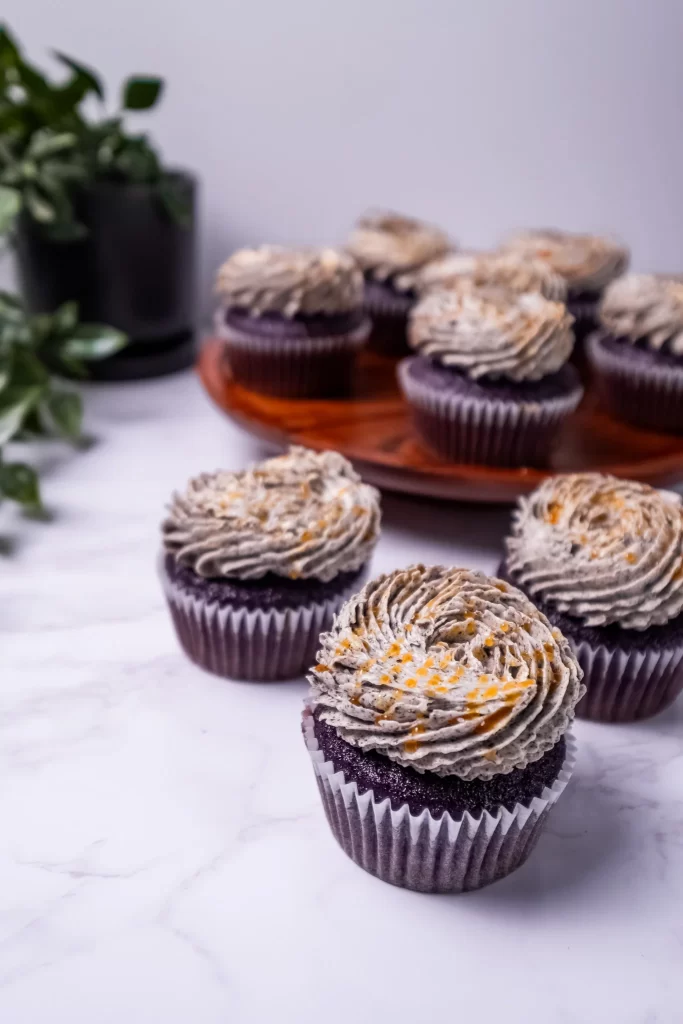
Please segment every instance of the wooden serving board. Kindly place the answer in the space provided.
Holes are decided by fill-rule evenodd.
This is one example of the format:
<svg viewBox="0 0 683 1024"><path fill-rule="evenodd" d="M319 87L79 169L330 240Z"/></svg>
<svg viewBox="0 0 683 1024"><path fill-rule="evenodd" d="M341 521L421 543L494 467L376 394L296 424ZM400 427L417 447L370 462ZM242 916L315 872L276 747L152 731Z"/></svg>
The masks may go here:
<svg viewBox="0 0 683 1024"><path fill-rule="evenodd" d="M227 415L252 435L280 447L294 442L314 449L336 449L351 460L364 479L384 489L440 499L509 503L534 489L550 473L586 470L606 472L660 486L671 486L683 480L683 437L641 431L613 419L600 409L596 394L589 385L581 406L565 425L547 469L525 468L516 469L448 463L431 454L415 437L408 408L399 391L395 377L396 361L367 351L360 355L354 392L350 397L330 400L277 399L247 390L233 381L220 339L211 339L204 343L198 362L198 372L208 394Z"/></svg>

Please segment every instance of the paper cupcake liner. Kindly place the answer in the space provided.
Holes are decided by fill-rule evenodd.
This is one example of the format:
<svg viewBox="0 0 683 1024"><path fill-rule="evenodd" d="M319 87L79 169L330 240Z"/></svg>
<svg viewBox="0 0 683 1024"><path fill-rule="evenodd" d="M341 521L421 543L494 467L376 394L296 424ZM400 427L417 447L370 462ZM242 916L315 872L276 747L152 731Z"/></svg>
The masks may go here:
<svg viewBox="0 0 683 1024"><path fill-rule="evenodd" d="M675 433L683 432L683 364L680 368L667 363L647 365L631 361L627 356L622 357L604 347L600 342L604 335L599 332L593 334L586 342L587 354L600 392L606 405L616 417L641 427Z"/></svg>
<svg viewBox="0 0 683 1024"><path fill-rule="evenodd" d="M606 642L593 645L581 632L581 622L568 626L565 617L560 620L553 615L553 610L527 592L527 595L565 635L583 671L586 691L576 707L576 717L603 722L629 722L654 716L671 704L683 690L683 646L653 646L648 649L627 649ZM498 567L496 575L516 586L520 586L508 570L504 559Z"/></svg>
<svg viewBox="0 0 683 1024"><path fill-rule="evenodd" d="M531 403L482 398L440 391L413 379L409 371L410 360L403 360L398 367L399 384L412 409L416 431L428 447L443 459L454 462L507 466L538 465L546 461L556 435L565 420L579 405L584 390L579 386L564 396Z"/></svg>
<svg viewBox="0 0 683 1024"><path fill-rule="evenodd" d="M387 287L383 287L381 282L366 284L364 303L365 312L369 315L372 321L372 327L367 346L372 350L384 355L395 357L403 356L408 353L407 330L409 312L416 302L414 297L393 292Z"/></svg>
<svg viewBox="0 0 683 1024"><path fill-rule="evenodd" d="M356 356L367 340L371 327L370 319L365 319L352 331L345 334L297 339L287 338L264 338L238 330L225 323L224 315L219 314L216 323L217 332L224 340L231 370L235 380L252 390L279 397L331 397L345 394L350 390Z"/></svg>
<svg viewBox="0 0 683 1024"><path fill-rule="evenodd" d="M330 630L336 614L351 594L364 585L362 576L344 591L328 599L294 608L279 609L267 608L254 610L204 601L185 591L168 577L161 560L160 571L162 583L180 645L193 662L208 671L226 678L264 682L292 678L302 675L315 661L320 633Z"/></svg>
<svg viewBox="0 0 683 1024"><path fill-rule="evenodd" d="M670 649L631 650L611 649L603 645L594 648L587 640L578 641L568 637L584 673L585 694L576 707L577 717L606 722L627 722L652 717L670 705L683 690L683 647Z"/></svg>
<svg viewBox="0 0 683 1024"><path fill-rule="evenodd" d="M308 704L303 714L304 739L311 758L328 822L340 846L357 865L386 882L417 891L435 893L457 893L481 888L511 873L527 859L537 840L551 806L559 799L571 776L576 760L576 746L570 734L566 734L566 757L556 781L527 805L517 803L512 811L500 806L493 812L484 810L476 817L467 812L457 820L447 813L436 819L427 808L415 816L405 803L398 811L392 808L388 797L379 802L371 791L360 794L355 781L348 782L342 771L336 771L332 762L325 760L314 733L312 712Z"/></svg>

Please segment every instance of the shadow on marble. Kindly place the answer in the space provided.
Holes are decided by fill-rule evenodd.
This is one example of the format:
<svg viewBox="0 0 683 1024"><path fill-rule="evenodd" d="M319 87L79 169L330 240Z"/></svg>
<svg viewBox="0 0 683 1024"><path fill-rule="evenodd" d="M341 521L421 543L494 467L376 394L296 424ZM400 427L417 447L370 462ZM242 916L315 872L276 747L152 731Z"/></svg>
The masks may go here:
<svg viewBox="0 0 683 1024"><path fill-rule="evenodd" d="M603 723L607 729L619 730L621 736L626 735L629 731L638 732L642 731L651 735L655 734L680 739L683 735L683 694L674 703L653 717L629 723Z"/></svg>
<svg viewBox="0 0 683 1024"><path fill-rule="evenodd" d="M497 905L501 908L520 905L546 904L576 899L579 890L603 891L608 888L613 877L614 867L628 838L619 793L601 784L587 769L578 768L566 792L550 813L546 827L528 861L511 875L490 887L468 895L468 899L480 901L489 908Z"/></svg>

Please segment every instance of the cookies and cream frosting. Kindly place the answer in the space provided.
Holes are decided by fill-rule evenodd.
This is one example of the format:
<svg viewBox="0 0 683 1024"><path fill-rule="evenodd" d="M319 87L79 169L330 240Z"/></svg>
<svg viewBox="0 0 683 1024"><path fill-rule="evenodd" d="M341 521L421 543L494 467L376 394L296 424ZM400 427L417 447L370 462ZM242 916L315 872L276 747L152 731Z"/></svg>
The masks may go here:
<svg viewBox="0 0 683 1024"><path fill-rule="evenodd" d="M573 319L563 303L551 302L537 293L517 294L498 288L463 287L430 293L418 303L411 313L408 334L410 345L421 354L443 365L463 372L473 379L484 377L517 381L536 381L559 370L570 356L574 342Z"/></svg>
<svg viewBox="0 0 683 1024"><path fill-rule="evenodd" d="M527 497L521 498L513 519L512 534L507 540L507 568L514 579L527 593L590 626L618 625L626 629L641 630L668 622L683 612L683 507L677 494L655 490L647 485L600 474L590 473L551 477Z"/></svg>
<svg viewBox="0 0 683 1024"><path fill-rule="evenodd" d="M546 262L538 259L521 257L513 253L494 253L452 253L432 261L400 280L404 287L411 286L420 296L435 290L459 287L470 280L476 287L487 286L502 287L519 294L526 292L538 292L549 300L564 302L567 291L565 280Z"/></svg>
<svg viewBox="0 0 683 1024"><path fill-rule="evenodd" d="M259 248L238 250L220 268L217 276L216 289L226 307L245 309L256 317L268 313L277 313L289 318L299 315L336 315L352 312L360 308L363 296L363 277L354 261L347 253L331 248L288 248L266 245Z"/></svg>
<svg viewBox="0 0 683 1024"><path fill-rule="evenodd" d="M635 343L642 341L647 347L656 351L663 350L676 355L683 355L683 280L662 275L646 274L628 274L612 283L605 292L599 311L600 324L615 337Z"/></svg>
<svg viewBox="0 0 683 1024"><path fill-rule="evenodd" d="M437 228L414 219L390 212L368 213L359 220L347 244L347 248L363 271L378 281L393 279L396 275L410 271L448 252L451 246L446 235ZM410 290L408 284L404 290Z"/></svg>
<svg viewBox="0 0 683 1024"><path fill-rule="evenodd" d="M358 570L369 558L379 536L381 514L379 492L363 482L347 460L334 451L317 452L294 446L284 455L272 458L241 472L204 473L190 481L184 493L174 495L162 530L165 549L202 577L256 579L270 573L294 579L313 578L326 582L343 572Z"/></svg>
<svg viewBox="0 0 683 1024"><path fill-rule="evenodd" d="M611 239L590 234L580 234L549 229L520 233L507 240L502 249L524 256L541 259L548 263L554 271L563 277L570 291L600 291L627 269L629 261L629 250Z"/></svg>
<svg viewBox="0 0 683 1024"><path fill-rule="evenodd" d="M345 741L363 750L375 750L406 767L466 779L484 779L528 765L552 748L567 729L582 691L582 672L566 640L517 588L476 571L418 565L375 578L345 604L329 633L322 635L318 662L310 677L313 705Z"/></svg>

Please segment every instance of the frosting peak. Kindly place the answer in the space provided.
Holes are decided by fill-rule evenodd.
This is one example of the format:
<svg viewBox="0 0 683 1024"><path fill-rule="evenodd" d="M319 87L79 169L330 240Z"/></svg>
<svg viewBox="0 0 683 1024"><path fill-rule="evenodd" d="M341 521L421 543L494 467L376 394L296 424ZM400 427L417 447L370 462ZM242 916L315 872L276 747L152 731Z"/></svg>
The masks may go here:
<svg viewBox="0 0 683 1024"><path fill-rule="evenodd" d="M513 517L512 534L507 540L507 565L512 576L528 593L589 626L605 626L615 623L623 628L640 630L672 620L683 611L683 509L680 498L671 492L660 492L646 485L605 475L586 473L549 478L529 496L521 499Z"/></svg>
<svg viewBox="0 0 683 1024"><path fill-rule="evenodd" d="M567 289L564 279L545 261L530 257L523 257L512 252L508 253L453 253L431 261L415 271L412 275L406 275L399 283L413 288L420 296L434 290L456 287L468 280L478 287L492 286L505 288L515 293L536 292L553 301L565 301Z"/></svg>
<svg viewBox="0 0 683 1024"><path fill-rule="evenodd" d="M487 778L527 765L552 748L567 728L582 692L582 672L566 640L516 587L470 570L418 565L373 579L342 608L331 632L323 635L317 663L310 678L314 704L345 741L361 749L375 750L404 766L441 775L456 775L464 779Z"/></svg>
<svg viewBox="0 0 683 1024"><path fill-rule="evenodd" d="M600 306L599 315L602 326L615 337L634 343L642 341L653 350L665 350L677 355L683 355L683 280L663 275L629 274L613 282L607 289Z"/></svg>
<svg viewBox="0 0 683 1024"><path fill-rule="evenodd" d="M570 356L574 342L572 328L573 318L562 303L550 302L537 293L517 294L498 288L481 288L464 282L458 288L430 293L417 304L411 315L408 335L411 346L422 354L445 366L460 370L474 379L485 377L492 379L505 378L516 381L538 380L559 370Z"/></svg>
<svg viewBox="0 0 683 1024"><path fill-rule="evenodd" d="M164 547L200 576L255 579L271 573L290 578L313 578L326 582L343 572L358 570L369 558L378 538L381 518L379 492L363 482L347 460L334 451L315 452L294 446L286 454L262 462L245 471L205 473L191 480L184 494L174 495L163 528Z"/></svg>
<svg viewBox="0 0 683 1024"><path fill-rule="evenodd" d="M447 236L437 228L414 219L390 212L368 213L359 220L347 244L347 248L364 272L378 280L383 281L401 273L412 270L446 253L450 248Z"/></svg>
<svg viewBox="0 0 683 1024"><path fill-rule="evenodd" d="M571 291L600 291L627 269L629 261L629 250L610 239L599 236L546 229L519 233L508 240L503 247L504 251L512 251L520 255L541 259L547 262L553 270L564 278Z"/></svg>
<svg viewBox="0 0 683 1024"><path fill-rule="evenodd" d="M361 273L352 258L344 252L330 248L308 248L292 249L275 246L263 246L259 248L238 250L220 268L217 276L216 290L228 308L243 308L258 316L267 313L277 313L289 318L299 315L333 315L352 312L360 308L363 296L363 282Z"/></svg>

